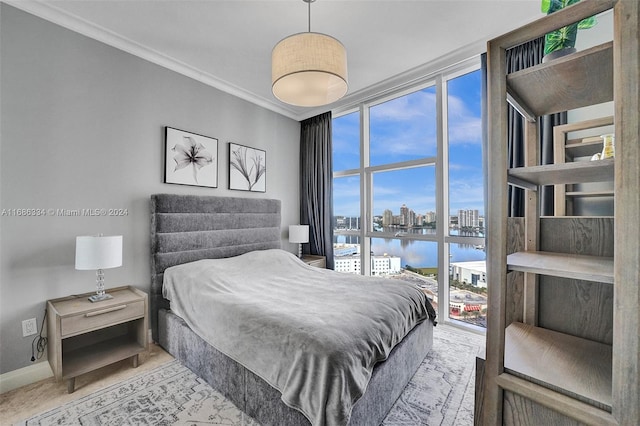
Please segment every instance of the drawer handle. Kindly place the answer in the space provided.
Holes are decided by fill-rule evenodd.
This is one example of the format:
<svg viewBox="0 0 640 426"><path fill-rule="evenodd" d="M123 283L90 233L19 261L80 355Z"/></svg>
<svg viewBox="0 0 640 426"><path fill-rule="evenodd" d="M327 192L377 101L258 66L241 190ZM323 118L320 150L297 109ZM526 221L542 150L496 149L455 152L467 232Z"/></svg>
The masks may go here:
<svg viewBox="0 0 640 426"><path fill-rule="evenodd" d="M85 317L91 317L116 311L124 309L127 307L126 303L125 305L117 306L99 311L92 312L88 313L85 314Z"/></svg>

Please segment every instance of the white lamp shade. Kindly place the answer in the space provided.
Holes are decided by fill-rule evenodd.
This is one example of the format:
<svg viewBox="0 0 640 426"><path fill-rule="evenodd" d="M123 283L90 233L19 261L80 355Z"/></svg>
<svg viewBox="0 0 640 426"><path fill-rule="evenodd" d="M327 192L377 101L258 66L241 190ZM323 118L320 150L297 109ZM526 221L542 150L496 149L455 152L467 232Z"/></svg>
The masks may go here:
<svg viewBox="0 0 640 426"><path fill-rule="evenodd" d="M80 270L93 270L113 268L122 266L122 236L78 236L76 239L76 246L75 269Z"/></svg>
<svg viewBox="0 0 640 426"><path fill-rule="evenodd" d="M289 225L289 242L294 243L309 243L309 225Z"/></svg>
<svg viewBox="0 0 640 426"><path fill-rule="evenodd" d="M309 107L325 105L333 102L343 97L348 90L346 49L338 40L330 36L320 33L306 32L292 35L280 41L274 48L272 52L272 90L275 97L286 103L297 106Z"/></svg>

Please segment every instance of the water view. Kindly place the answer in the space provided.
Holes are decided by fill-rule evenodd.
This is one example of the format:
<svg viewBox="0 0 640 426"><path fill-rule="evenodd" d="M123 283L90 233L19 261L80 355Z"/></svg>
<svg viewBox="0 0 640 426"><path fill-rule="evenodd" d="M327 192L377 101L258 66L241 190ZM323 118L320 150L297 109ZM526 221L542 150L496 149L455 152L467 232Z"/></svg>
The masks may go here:
<svg viewBox="0 0 640 426"><path fill-rule="evenodd" d="M410 229L401 231L408 237L392 238L372 238L372 250L374 255L382 255L387 254L401 257L402 261L402 266L409 265L415 267L437 267L437 242L432 242L411 240L409 234L419 234L425 235L430 234L435 235L435 229ZM483 261L486 257L483 247L479 247L471 244L449 244L450 262ZM334 235L334 244L360 244L360 237L348 235ZM484 236L475 232L460 231L461 235L477 237ZM393 230L388 230L388 232L393 232Z"/></svg>

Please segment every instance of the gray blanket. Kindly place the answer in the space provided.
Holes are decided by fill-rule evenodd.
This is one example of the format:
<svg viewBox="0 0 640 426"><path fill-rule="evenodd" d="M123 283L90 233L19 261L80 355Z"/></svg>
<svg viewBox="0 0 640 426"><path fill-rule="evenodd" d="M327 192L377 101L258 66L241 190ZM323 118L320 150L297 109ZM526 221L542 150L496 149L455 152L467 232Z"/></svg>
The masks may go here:
<svg viewBox="0 0 640 426"><path fill-rule="evenodd" d="M184 319L195 332L214 347L252 371L281 392L283 403L302 412L313 425L344 425L348 423L353 405L364 392L376 363L386 359L392 349L414 326L428 318L431 307L425 295L416 287L402 281L343 274L306 265L295 256L283 250L253 251L233 258L202 260L169 268L164 273L163 295L170 301L172 311Z"/></svg>

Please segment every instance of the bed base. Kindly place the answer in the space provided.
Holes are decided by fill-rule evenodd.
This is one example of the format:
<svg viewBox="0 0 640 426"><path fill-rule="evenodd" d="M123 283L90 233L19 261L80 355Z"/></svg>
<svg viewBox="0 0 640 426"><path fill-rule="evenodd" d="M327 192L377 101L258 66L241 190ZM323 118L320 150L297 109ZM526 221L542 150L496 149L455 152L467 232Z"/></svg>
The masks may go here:
<svg viewBox="0 0 640 426"><path fill-rule="evenodd" d="M302 413L285 405L279 392L256 375L214 348L192 331L182 319L166 309L160 309L158 313L158 322L159 342L162 347L235 404L240 409L264 426L307 426L311 423ZM383 420L431 348L433 340L433 324L427 320L416 326L392 351L388 359L376 365L365 393L354 405L349 426L364 426L379 425Z"/></svg>

